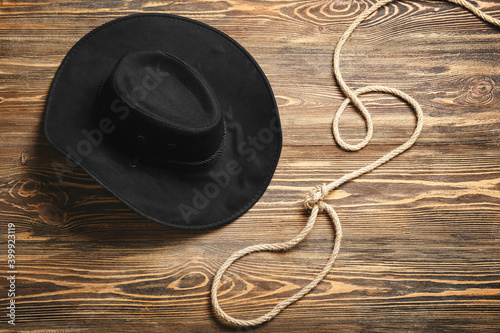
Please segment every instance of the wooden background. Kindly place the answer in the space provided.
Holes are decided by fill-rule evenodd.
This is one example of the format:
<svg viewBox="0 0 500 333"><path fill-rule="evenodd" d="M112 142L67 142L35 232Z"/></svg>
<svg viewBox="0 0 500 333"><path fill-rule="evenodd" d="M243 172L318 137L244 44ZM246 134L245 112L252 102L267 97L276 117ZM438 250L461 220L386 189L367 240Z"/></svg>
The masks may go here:
<svg viewBox="0 0 500 333"><path fill-rule="evenodd" d="M331 65L333 47L344 30L373 0L240 1L86 0L16 1L4 0L0 2L0 189L1 233L0 330L13 330L7 323L6 241L7 223L15 223L17 232L16 330L20 332L153 332L176 331L197 332L236 331L215 321L208 298L213 274L232 252L254 243L287 241L303 228L307 216L301 202L313 185L331 181L370 162L407 140L416 122L409 108L394 98L378 94L363 97L373 114L376 129L372 144L359 153L342 152L333 142L329 124L343 97L333 79ZM258 332L379 332L500 331L500 30L481 21L465 10L446 2L405 0L392 4L376 13L357 30L343 51L342 66L345 79L352 88L380 83L408 92L423 105L426 125L415 147L379 169L343 186L327 200L338 209L345 234L341 252L333 270L311 294L287 309L271 322L254 329ZM174 13L202 21L229 34L249 50L265 71L277 96L284 133L283 153L270 187L253 209L227 227L207 232L180 231L158 225L135 214L77 168L65 174L61 185L50 165L54 162L64 163L64 157L49 145L42 132L45 99L54 73L67 51L89 30L112 19L137 12ZM245 258L232 267L223 281L221 304L234 317L255 318L308 283L322 267L332 248L332 225L322 216L312 234L293 251L278 254L262 253ZM364 123L352 109L342 121L342 134L352 142L364 137ZM500 19L500 4L495 0L476 0L480 8Z"/></svg>

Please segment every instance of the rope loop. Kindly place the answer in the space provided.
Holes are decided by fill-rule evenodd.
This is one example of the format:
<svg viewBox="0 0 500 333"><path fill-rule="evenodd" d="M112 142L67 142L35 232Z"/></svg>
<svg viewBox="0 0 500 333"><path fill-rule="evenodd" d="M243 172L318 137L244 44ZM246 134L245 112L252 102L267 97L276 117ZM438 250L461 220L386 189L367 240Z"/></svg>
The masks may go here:
<svg viewBox="0 0 500 333"><path fill-rule="evenodd" d="M337 44L333 56L334 75L346 98L335 115L332 125L332 129L334 137L339 146L348 151L354 151L359 150L366 146L372 137L373 131L373 124L370 114L358 96L372 92L381 92L393 95L400 98L413 108L417 119L417 123L413 134L406 143L394 149L377 160L328 184L322 184L314 187L304 200L304 206L311 212L306 225L296 237L288 241L280 243L254 245L238 251L228 258L224 264L220 267L213 280L211 295L212 304L216 314L228 324L245 327L258 325L270 320L285 308L303 297L319 283L332 268L339 252L342 235L342 230L339 218L333 207L323 201L332 190L337 188L343 184L377 168L402 153L414 144L423 128L423 112L418 102L404 92L393 88L382 86L369 86L354 90L349 87L342 77L340 69L340 56L342 48L352 33L363 21L380 8L396 0L379 0L357 17L344 33ZM217 293L223 275L226 271L235 261L244 256L255 252L266 251L285 251L295 246L303 240L313 228L319 212L325 212L332 220L335 232L334 245L330 258L320 273L307 285L295 294L277 304L272 310L257 318L245 320L232 317L225 312L219 305ZM342 138L339 131L339 123L342 113L351 102L362 115L365 121L367 129L365 138L359 143L354 145L346 143ZM462 6L483 20L500 27L500 20L486 14L466 0L444 0Z"/></svg>

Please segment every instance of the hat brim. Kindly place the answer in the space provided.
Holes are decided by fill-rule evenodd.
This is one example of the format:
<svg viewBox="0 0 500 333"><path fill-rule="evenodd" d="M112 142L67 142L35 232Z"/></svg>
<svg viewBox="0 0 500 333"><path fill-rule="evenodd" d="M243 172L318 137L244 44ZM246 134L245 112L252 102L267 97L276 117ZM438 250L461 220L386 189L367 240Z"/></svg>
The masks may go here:
<svg viewBox="0 0 500 333"><path fill-rule="evenodd" d="M230 37L214 28L200 22L169 14L136 14L111 21L93 30L75 44L63 60L53 80L47 100L44 126L46 135L51 144L71 159L119 199L140 214L152 220L172 227L188 229L201 229L217 227L232 221L250 209L259 199L268 187L277 165L282 148L282 132L276 102L267 78L257 63L246 50ZM162 50L182 59L198 71L212 88L220 104L226 123L226 140L223 153L214 165L198 172L180 172L161 166L138 162L136 166L130 163L134 157L115 146L107 137L110 127L96 120L96 97L100 85L119 59L126 54L138 50Z"/></svg>

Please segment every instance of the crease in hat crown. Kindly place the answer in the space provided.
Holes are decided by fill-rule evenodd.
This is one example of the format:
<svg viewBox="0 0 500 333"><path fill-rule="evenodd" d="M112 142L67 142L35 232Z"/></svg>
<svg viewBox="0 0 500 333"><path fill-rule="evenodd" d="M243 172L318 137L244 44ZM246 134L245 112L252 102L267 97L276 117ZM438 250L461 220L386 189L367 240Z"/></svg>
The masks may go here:
<svg viewBox="0 0 500 333"><path fill-rule="evenodd" d="M218 100L209 85L196 70L178 58L163 51L137 51L128 53L117 62L111 72L102 83L98 93L99 112L96 116L109 118L116 127L113 136L116 145L132 153L135 158L150 163L156 163L180 170L198 170L212 165L223 152L225 140L225 131L224 118Z"/></svg>

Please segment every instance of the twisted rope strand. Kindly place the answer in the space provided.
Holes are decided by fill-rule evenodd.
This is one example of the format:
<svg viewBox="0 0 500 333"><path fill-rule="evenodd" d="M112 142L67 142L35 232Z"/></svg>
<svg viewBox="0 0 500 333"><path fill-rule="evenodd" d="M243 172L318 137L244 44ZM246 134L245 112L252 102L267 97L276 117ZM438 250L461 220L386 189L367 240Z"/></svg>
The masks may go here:
<svg viewBox="0 0 500 333"><path fill-rule="evenodd" d="M310 216L304 229L293 239L282 243L263 244L250 246L236 252L228 258L226 262L220 267L214 278L211 293L212 305L217 315L228 323L237 326L255 326L270 320L289 305L300 299L315 287L326 275L332 268L339 252L342 236L342 230L340 221L334 208L323 201L331 191L345 183L377 168L410 148L416 141L423 128L423 112L418 102L405 93L397 89L383 86L369 86L355 90L351 89L345 82L340 72L340 57L342 48L352 33L363 21L380 8L396 0L380 0L361 14L357 18L344 33L336 45L333 58L334 75L346 98L337 111L332 124L332 131L335 139L339 146L348 151L358 151L367 145L373 136L373 123L370 114L359 97L364 94L375 92L380 92L393 95L401 99L411 106L415 113L417 120L416 126L412 135L409 140L377 160L328 184L319 185L314 187L304 201L304 206L311 211ZM221 279L228 268L237 260L244 256L255 252L266 251L283 251L292 248L302 241L314 227L318 214L325 210L333 222L335 233L334 246L331 254L326 264L320 273L306 286L292 296L278 303L272 310L257 318L248 320L238 319L227 314L219 305L217 294ZM360 143L353 145L346 143L342 138L339 131L339 121L344 111L351 102L364 118L367 128L365 137ZM465 0L444 0L464 7L483 20L500 27L500 20L488 15Z"/></svg>

